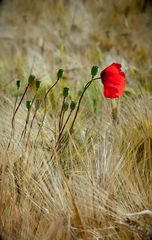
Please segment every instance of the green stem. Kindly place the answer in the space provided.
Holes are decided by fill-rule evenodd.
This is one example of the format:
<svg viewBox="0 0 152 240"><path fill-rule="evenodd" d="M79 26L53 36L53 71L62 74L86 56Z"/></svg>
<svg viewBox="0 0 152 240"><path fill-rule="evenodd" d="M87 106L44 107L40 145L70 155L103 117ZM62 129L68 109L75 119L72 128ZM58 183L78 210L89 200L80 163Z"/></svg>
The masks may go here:
<svg viewBox="0 0 152 240"><path fill-rule="evenodd" d="M30 136L31 131L35 117L36 117L37 110L36 108L32 119L32 120L30 124L29 130L27 138L26 147L27 148L28 143Z"/></svg>
<svg viewBox="0 0 152 240"><path fill-rule="evenodd" d="M92 75L92 79L88 82L87 83L85 86L83 91L79 99L76 111L72 122L71 126L69 130L70 133L72 133L75 122L79 111L82 99L84 95L84 94L89 87L93 81L100 79L102 78L99 77L95 78L94 79Z"/></svg>
<svg viewBox="0 0 152 240"><path fill-rule="evenodd" d="M28 89L30 85L29 83L28 83L21 98L16 109L15 110L13 114L12 121L12 127L14 130L14 122L16 114L21 104Z"/></svg>
<svg viewBox="0 0 152 240"><path fill-rule="evenodd" d="M37 91L36 89L36 92L32 100L31 105L31 109L32 107L32 106L36 98L37 94L38 89Z"/></svg>
<svg viewBox="0 0 152 240"><path fill-rule="evenodd" d="M59 77L54 84L49 88L45 95L44 99L48 98L47 97L47 96L52 89L54 87L56 87L54 86L58 83L59 79Z"/></svg>
<svg viewBox="0 0 152 240"><path fill-rule="evenodd" d="M84 94L89 87L93 81L94 80L95 80L97 79L93 79L93 76L92 78L85 86L83 91L79 99L76 111L70 128L69 130L71 134L72 133L75 122L79 111L82 99L84 95Z"/></svg>
<svg viewBox="0 0 152 240"><path fill-rule="evenodd" d="M25 126L22 132L21 137L21 139L24 133L24 137L25 137L27 126L29 119L32 107L33 104L35 100L37 95L38 89L37 89L35 94L31 102L31 106L29 110L28 109L28 113ZM33 119L32 118L32 120L33 120Z"/></svg>
<svg viewBox="0 0 152 240"><path fill-rule="evenodd" d="M27 126L27 125L29 121L30 111L32 109L29 109L27 113L26 121L23 131L22 131L20 140L21 140L23 135L25 137Z"/></svg>
<svg viewBox="0 0 152 240"><path fill-rule="evenodd" d="M59 133L62 127L64 115L63 108L63 106L65 102L66 97L64 97L63 100L60 113L59 118Z"/></svg>
<svg viewBox="0 0 152 240"><path fill-rule="evenodd" d="M82 93L79 99L76 111L72 122L71 126L69 130L70 133L72 133L74 124L76 120L80 107L82 99L84 95L84 94L89 87L93 81L100 79L101 79L100 77L96 78L91 77L93 78L86 84ZM71 110L67 118L65 123L60 132L55 146L55 150L58 152L60 148L59 145L62 139L62 135L65 128L70 118L72 112ZM53 153L50 159L51 161L54 155Z"/></svg>

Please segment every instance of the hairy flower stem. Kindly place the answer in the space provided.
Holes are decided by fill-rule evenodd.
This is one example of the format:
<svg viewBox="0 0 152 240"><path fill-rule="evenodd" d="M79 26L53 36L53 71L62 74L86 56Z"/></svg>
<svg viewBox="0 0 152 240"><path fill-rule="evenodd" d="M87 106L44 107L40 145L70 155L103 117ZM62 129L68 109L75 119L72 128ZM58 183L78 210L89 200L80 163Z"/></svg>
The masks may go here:
<svg viewBox="0 0 152 240"><path fill-rule="evenodd" d="M35 109L34 114L31 121L28 134L27 138L26 147L27 148L28 143L30 136L31 130L33 125L34 119L35 121L36 114L38 109Z"/></svg>
<svg viewBox="0 0 152 240"><path fill-rule="evenodd" d="M37 96L37 90L33 98L31 104L31 108Z"/></svg>
<svg viewBox="0 0 152 240"><path fill-rule="evenodd" d="M89 87L93 81L100 79L101 79L100 77L96 78L91 77L93 78L88 82L87 83L85 86L83 91L79 99L77 108L72 122L71 126L69 130L70 134L73 132L73 127L77 117L80 107L82 99L84 95L84 94ZM61 148L60 144L63 138L63 132L69 120L72 113L72 112L71 110L68 116L64 125L59 133L59 135L55 145L55 152L57 153L60 149ZM54 155L55 154L52 154L50 159L52 160ZM67 138L66 140L68 140Z"/></svg>
<svg viewBox="0 0 152 240"><path fill-rule="evenodd" d="M25 138L25 136L27 127L28 121L29 123L29 119L31 110L32 109L28 110L27 114L26 121L23 131L22 130L20 141L24 135Z"/></svg>
<svg viewBox="0 0 152 240"><path fill-rule="evenodd" d="M42 120L37 134L36 139L36 141L38 137L43 126L46 115L47 109L47 104L46 103L47 97L51 90L55 87L58 82L60 78L57 78L56 82L49 88L44 97L44 112Z"/></svg>
<svg viewBox="0 0 152 240"><path fill-rule="evenodd" d="M23 133L25 138L27 126L29 119L32 107L35 100L37 96L38 89L37 89L35 94L31 102L31 106L29 110L28 109L28 113L25 126L22 132L21 137L22 139ZM33 121L34 121L34 120L33 119Z"/></svg>
<svg viewBox="0 0 152 240"><path fill-rule="evenodd" d="M93 78L88 82L87 83L84 88L82 93L81 94L80 98L79 99L76 111L70 128L69 130L71 134L73 132L73 128L78 114L80 107L84 94L89 87L92 83L94 80L101 79L99 78L95 78L91 77Z"/></svg>
<svg viewBox="0 0 152 240"><path fill-rule="evenodd" d="M30 83L28 83L21 98L18 104L18 105L15 110L13 114L12 121L12 129L14 129L14 122L16 114L21 104L28 89L30 85Z"/></svg>
<svg viewBox="0 0 152 240"><path fill-rule="evenodd" d="M64 117L64 113L63 108L65 101L66 97L64 97L63 100L60 113L59 118L59 133L62 127Z"/></svg>

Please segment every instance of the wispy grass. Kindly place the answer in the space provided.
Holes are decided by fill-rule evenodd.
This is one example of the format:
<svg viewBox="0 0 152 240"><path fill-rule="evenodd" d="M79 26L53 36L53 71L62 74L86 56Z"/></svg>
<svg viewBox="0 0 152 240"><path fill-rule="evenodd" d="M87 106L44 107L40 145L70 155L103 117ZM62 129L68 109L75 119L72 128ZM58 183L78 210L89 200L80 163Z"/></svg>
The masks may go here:
<svg viewBox="0 0 152 240"><path fill-rule="evenodd" d="M85 1L60 1L56 3L45 1L43 8L39 1L27 1L23 3L14 0L3 4L1 11L0 23L4 30L0 29L1 35L0 85L2 92L0 106L1 113L0 124L0 150L1 154L0 165L0 235L5 239L26 240L53 239L60 240L81 239L144 240L151 239L152 231L152 161L152 103L150 82L151 78L151 31L149 31L150 17L150 3L144 13L141 5L137 4L138 1L109 1L107 10L107 2L97 1L93 4L91 0ZM81 103L81 107L74 126L75 131L71 135L69 131L72 121L72 117L65 127L60 151L56 151L56 144L59 134L59 121L63 99L62 92L64 87L69 87L69 94L66 100L69 104L73 100L78 102L84 86L90 78L90 67L97 64L100 70L112 61L120 61L127 74L127 90L120 102L120 108L118 113L119 123L114 125L112 120L110 100L104 99L100 81L95 81L86 92ZM41 105L37 108L33 102L26 128L27 133L24 138L19 139L25 126L27 112L25 102L35 96L35 88L30 86L20 107L15 115L15 130L9 149L7 148L11 134L11 122L15 100L14 95L14 86L17 79L21 80L20 94L23 94L34 57L35 61L32 71L42 83L35 100L40 101ZM44 114L44 97L47 90L56 80L56 73L58 68L63 68L65 72L64 76L55 88L49 94L47 98L47 105L44 122L38 138L37 136ZM63 121L67 119L69 112L66 111Z"/></svg>

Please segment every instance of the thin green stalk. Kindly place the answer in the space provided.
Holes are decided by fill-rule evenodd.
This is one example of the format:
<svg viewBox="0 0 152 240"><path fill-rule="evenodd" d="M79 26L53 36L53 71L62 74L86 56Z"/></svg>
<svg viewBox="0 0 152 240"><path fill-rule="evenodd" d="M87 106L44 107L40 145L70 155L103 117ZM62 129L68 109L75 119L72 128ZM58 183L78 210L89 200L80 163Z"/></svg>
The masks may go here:
<svg viewBox="0 0 152 240"><path fill-rule="evenodd" d="M93 81L100 79L100 77L96 78L91 77L93 78L88 82L87 83L84 88L82 93L79 99L76 111L72 122L71 126L69 130L70 133L72 133L75 122L79 111L80 107L84 94L89 87L91 85Z"/></svg>
<svg viewBox="0 0 152 240"><path fill-rule="evenodd" d="M37 90L33 98L31 104L31 108L37 96Z"/></svg>
<svg viewBox="0 0 152 240"><path fill-rule="evenodd" d="M21 139L24 133L24 137L25 137L27 126L29 119L32 107L33 104L37 96L38 89L37 89L35 94L31 102L31 106L29 110L28 109L28 113L25 126L22 132L21 137Z"/></svg>
<svg viewBox="0 0 152 240"><path fill-rule="evenodd" d="M27 114L26 121L23 131L22 130L20 141L24 135L25 138L25 136L27 127L28 121L29 123L30 110L28 110Z"/></svg>
<svg viewBox="0 0 152 240"><path fill-rule="evenodd" d="M60 113L59 118L59 133L62 127L64 115L63 107L65 102L66 97L64 97L63 100Z"/></svg>
<svg viewBox="0 0 152 240"><path fill-rule="evenodd" d="M28 83L21 98L19 102L17 107L16 108L13 114L12 121L12 127L14 130L14 122L16 114L21 104L28 89L30 85L30 83Z"/></svg>
<svg viewBox="0 0 152 240"><path fill-rule="evenodd" d="M79 99L78 104L74 117L69 131L71 132L69 133L72 133L74 125L75 122L79 111L82 99L84 95L84 94L88 88L91 84L93 80L94 79L91 80L86 84L82 93Z"/></svg>
<svg viewBox="0 0 152 240"><path fill-rule="evenodd" d="M38 109L35 109L33 117L31 121L28 134L27 138L26 147L27 148L28 143L30 136L31 131L35 117L36 117L36 114Z"/></svg>
<svg viewBox="0 0 152 240"><path fill-rule="evenodd" d="M93 78L86 84L82 93L79 99L76 111L72 122L71 126L69 130L70 134L72 133L74 124L76 120L80 107L82 99L84 95L84 94L93 81L100 79L100 77L96 78L91 77ZM72 112L71 110L68 116L64 125L59 133L59 135L57 141L55 145L55 150L58 152L60 148L60 146L59 145L62 139L62 135L65 128L69 120L72 113ZM50 159L52 159L54 155L53 153Z"/></svg>

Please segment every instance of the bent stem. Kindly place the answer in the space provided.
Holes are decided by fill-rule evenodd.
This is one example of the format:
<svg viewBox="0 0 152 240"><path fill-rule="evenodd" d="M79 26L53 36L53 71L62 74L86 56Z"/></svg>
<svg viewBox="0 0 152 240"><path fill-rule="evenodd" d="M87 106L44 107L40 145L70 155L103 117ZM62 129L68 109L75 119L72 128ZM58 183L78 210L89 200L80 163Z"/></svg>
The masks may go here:
<svg viewBox="0 0 152 240"><path fill-rule="evenodd" d="M28 110L25 124L23 131L22 130L20 141L24 135L24 138L26 134L27 124L28 124L31 110L32 109Z"/></svg>
<svg viewBox="0 0 152 240"><path fill-rule="evenodd" d="M31 102L31 106L29 110L28 111L26 122L25 126L22 132L21 137L22 138L23 134L25 138L27 126L29 119L32 107L35 100L37 96L38 89L37 89L35 94ZM35 120L33 119L32 119L33 121ZM34 118L35 118L35 117L34 116ZM32 122L32 124L33 124L33 123Z"/></svg>
<svg viewBox="0 0 152 240"><path fill-rule="evenodd" d="M89 87L92 83L92 82L101 78L97 77L99 78L95 78L91 77L93 78L88 82L87 83L84 88L82 93L79 99L77 107L73 120L70 128L69 131L71 134L73 132L73 128L78 114L80 107L84 94Z"/></svg>
<svg viewBox="0 0 152 240"><path fill-rule="evenodd" d="M30 82L29 82L26 87L23 94L21 99L20 102L19 102L17 107L15 111L14 112L12 119L12 128L14 128L14 124L15 116L21 104L28 89L30 85ZM35 60L35 58L34 56L32 66L30 71L30 75L31 75Z"/></svg>
<svg viewBox="0 0 152 240"><path fill-rule="evenodd" d="M80 107L84 94L89 87L93 81L100 79L100 77L96 78L91 77L93 78L88 82L87 83L84 88L82 93L79 99L77 107L73 120L71 124L71 126L69 130L70 134L73 132L73 129L76 119L77 118ZM61 143L63 136L62 138L63 132L69 120L72 113L72 110L71 110L66 120L66 121L61 130L59 133L59 135L57 141L55 145L55 150L57 153L60 149L60 143ZM51 158L52 159L54 155L52 155Z"/></svg>
<svg viewBox="0 0 152 240"><path fill-rule="evenodd" d="M27 138L26 147L24 148L27 148L28 143L30 136L31 130L33 125L34 119L35 121L36 114L39 108L40 104L40 103L39 101L39 106L36 107L31 121L28 133ZM37 94L37 91L33 99L32 100L32 101L31 108L36 98ZM31 112L31 109L30 110Z"/></svg>
<svg viewBox="0 0 152 240"><path fill-rule="evenodd" d="M14 129L14 123L15 117L19 108L21 104L28 89L30 85L30 83L28 83L21 98L18 104L18 105L15 110L13 114L12 121L12 129Z"/></svg>

